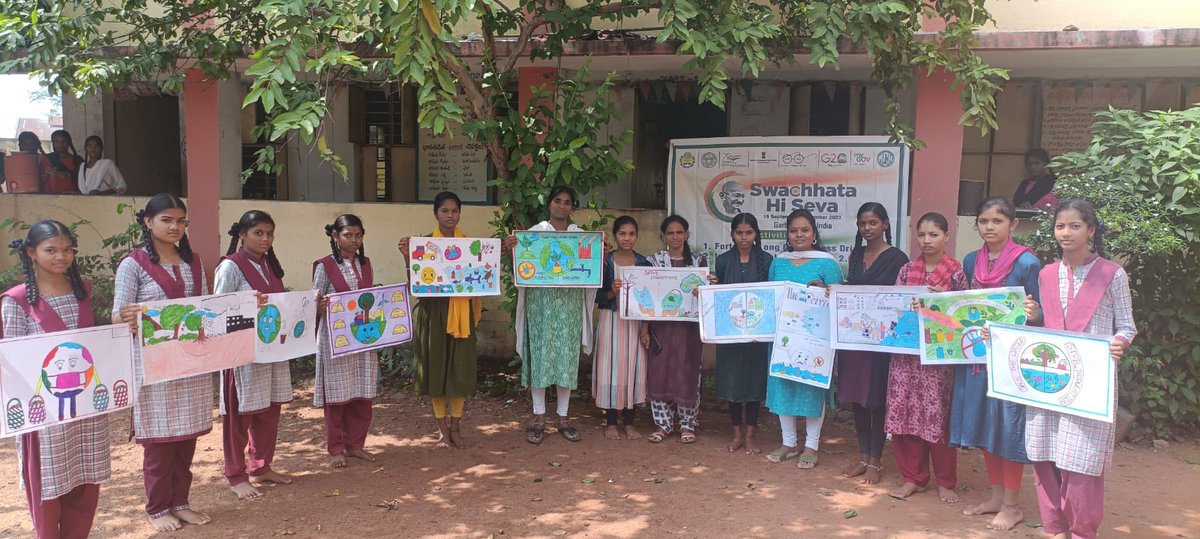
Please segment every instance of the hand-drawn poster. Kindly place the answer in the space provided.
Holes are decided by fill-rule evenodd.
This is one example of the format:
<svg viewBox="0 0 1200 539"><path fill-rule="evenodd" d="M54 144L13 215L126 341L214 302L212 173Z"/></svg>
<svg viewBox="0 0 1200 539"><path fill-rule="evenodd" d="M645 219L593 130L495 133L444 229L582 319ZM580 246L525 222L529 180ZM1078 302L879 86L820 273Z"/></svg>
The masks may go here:
<svg viewBox="0 0 1200 539"><path fill-rule="evenodd" d="M330 335L330 346L333 357L402 344L412 340L411 314L406 284L395 284L328 295L329 303L325 317Z"/></svg>
<svg viewBox="0 0 1200 539"><path fill-rule="evenodd" d="M316 353L316 316L317 310L316 291L304 291L277 293L268 295L267 304L258 309L256 326L257 340L255 363L271 363L289 360Z"/></svg>
<svg viewBox="0 0 1200 539"><path fill-rule="evenodd" d="M254 362L258 339L256 335L257 301L253 292L239 292L142 303L139 335L142 356L143 384L148 385L231 368Z"/></svg>
<svg viewBox="0 0 1200 539"><path fill-rule="evenodd" d="M1020 325L1026 323L1023 302L1026 293L1021 286L989 289L943 292L920 296L923 307L918 312L919 332L922 344L920 350L921 363L926 365L981 364L986 362L987 346L982 337L982 326L988 321Z"/></svg>
<svg viewBox="0 0 1200 539"><path fill-rule="evenodd" d="M569 287L598 288L602 286L603 252L603 232L514 231L518 243L514 249L514 282L517 286L538 287Z"/></svg>
<svg viewBox="0 0 1200 539"><path fill-rule="evenodd" d="M622 282L620 293L620 315L622 319L633 320L662 320L695 321L699 319L699 299L695 292L699 287L708 284L708 268L664 268L631 266L620 268L620 278Z"/></svg>
<svg viewBox="0 0 1200 539"><path fill-rule="evenodd" d="M475 238L417 237L413 236L409 245L409 282L412 295L418 297L440 297L493 296L500 295L500 240L495 238Z"/></svg>
<svg viewBox="0 0 1200 539"><path fill-rule="evenodd" d="M834 362L834 351L830 344L829 295L825 288L788 284L781 302L779 312L779 323L771 354L769 375L823 388L830 388Z"/></svg>
<svg viewBox="0 0 1200 539"><path fill-rule="evenodd" d="M836 285L831 288L830 296L832 333L831 338L832 348L840 350L857 350L916 354L919 347L917 314L912 309L913 298L929 293L929 288L921 286L874 286Z"/></svg>
<svg viewBox="0 0 1200 539"><path fill-rule="evenodd" d="M700 287L700 319L701 341L708 343L773 342L775 338L779 304L783 296L784 284L780 283L709 285Z"/></svg>
<svg viewBox="0 0 1200 539"><path fill-rule="evenodd" d="M1110 358L1109 339L1089 334L988 322L989 335L988 372L988 396L1008 401L1109 423L1114 421L1115 392L1114 379L1115 362Z"/></svg>
<svg viewBox="0 0 1200 539"><path fill-rule="evenodd" d="M0 400L5 406L1 435L5 437L38 430L53 425L91 417L131 407L135 397L134 380L133 342L128 325L118 324L0 340Z"/></svg>

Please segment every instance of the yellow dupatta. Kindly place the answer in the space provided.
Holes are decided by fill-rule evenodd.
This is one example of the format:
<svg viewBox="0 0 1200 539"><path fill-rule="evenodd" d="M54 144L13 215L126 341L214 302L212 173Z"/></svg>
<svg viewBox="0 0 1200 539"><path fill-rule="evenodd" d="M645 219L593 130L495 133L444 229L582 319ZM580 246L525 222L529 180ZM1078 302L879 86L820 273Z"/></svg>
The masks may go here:
<svg viewBox="0 0 1200 539"><path fill-rule="evenodd" d="M454 338L463 339L470 337L472 329L471 323L472 317L478 325L482 310L482 302L480 298L450 297L449 303L446 332ZM454 237L466 237L457 226L454 231ZM440 228L435 228L432 237L443 237Z"/></svg>

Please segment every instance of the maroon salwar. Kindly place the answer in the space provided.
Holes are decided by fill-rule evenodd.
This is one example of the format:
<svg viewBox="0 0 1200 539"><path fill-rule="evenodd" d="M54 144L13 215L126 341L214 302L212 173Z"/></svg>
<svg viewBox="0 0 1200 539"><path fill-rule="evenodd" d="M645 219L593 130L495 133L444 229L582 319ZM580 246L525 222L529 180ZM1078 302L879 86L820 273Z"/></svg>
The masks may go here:
<svg viewBox="0 0 1200 539"><path fill-rule="evenodd" d="M1104 475L1096 476L1059 469L1054 462L1040 461L1032 463L1040 512L1043 518L1043 530L1048 534L1070 533L1071 538L1090 539L1097 537L1098 531L1104 512Z"/></svg>
<svg viewBox="0 0 1200 539"><path fill-rule="evenodd" d="M272 403L268 408L249 414L244 414L240 412L235 380L232 369L223 376L226 413L223 417L223 445L225 464L225 476L232 487L249 481L249 476L259 476L270 472L276 446L281 405ZM247 446L249 450L249 463L247 468Z"/></svg>
<svg viewBox="0 0 1200 539"><path fill-rule="evenodd" d="M146 511L151 518L158 518L172 512L190 509L189 496L193 475L190 469L197 445L197 438L193 437L184 440L161 442L143 441L143 466L144 482L147 498Z"/></svg>
<svg viewBox="0 0 1200 539"><path fill-rule="evenodd" d="M365 442L373 415L373 399L356 399L338 404L324 404L324 422L327 441L327 450L331 456L341 455L348 450L362 450L365 446Z"/></svg>
<svg viewBox="0 0 1200 539"><path fill-rule="evenodd" d="M25 486L26 498L37 539L84 539L88 537L93 523L98 503L100 489L99 484L92 483L79 485L66 494L52 499L42 499L41 460L38 433L24 434L25 440L21 447L23 454L23 466L21 471Z"/></svg>
<svg viewBox="0 0 1200 539"><path fill-rule="evenodd" d="M898 468L905 481L923 487L930 481L930 459L933 463L933 472L936 476L937 486L948 489L955 489L956 483L957 451L944 443L931 443L917 436L898 434L892 437L894 454Z"/></svg>

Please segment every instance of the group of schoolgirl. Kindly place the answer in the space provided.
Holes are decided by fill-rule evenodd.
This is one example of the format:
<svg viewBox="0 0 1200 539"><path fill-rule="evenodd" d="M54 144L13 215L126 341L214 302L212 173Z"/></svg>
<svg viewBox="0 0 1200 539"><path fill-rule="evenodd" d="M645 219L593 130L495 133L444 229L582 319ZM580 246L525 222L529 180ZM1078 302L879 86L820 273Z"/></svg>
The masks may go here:
<svg viewBox="0 0 1200 539"><path fill-rule="evenodd" d="M1115 433L1113 424L988 398L985 365L925 366L916 355L838 351L836 400L852 409L860 454L841 473L872 485L881 481L883 444L891 433L896 462L905 483L890 494L901 500L926 489L933 474L942 502L957 503L957 448L982 448L991 487L991 498L962 512L967 515L995 514L987 527L1007 531L1025 519L1017 500L1026 465L1032 464L1044 531L1055 537L1095 538L1103 513L1103 474L1111 464ZM1018 222L1011 201L995 196L978 207L976 226L985 246L959 261L944 253L950 227L944 215L929 212L916 222L915 234L921 253L911 259L891 244L891 222L884 206L867 202L857 213L858 232L846 276L822 243L814 216L806 210L792 211L786 222L787 249L775 258L762 249L757 219L749 213L738 214L731 221L732 248L716 257L709 282L726 284L783 281L825 287L836 284L926 286L935 292L1017 286L1026 289L1025 314L1030 323L1053 329L1085 332L1110 338L1111 361L1119 360L1135 335L1127 274L1119 265L1103 258L1103 228L1092 205L1082 199L1063 200L1051 214L1061 259L1044 267L1032 250L1011 239ZM622 266L706 267L705 256L689 250L687 221L676 215L664 220L660 230L667 249L647 258L633 250L639 233L636 220L624 215L612 223L614 249L606 254L603 286L594 293L600 316L595 329L592 388L596 406L605 410L608 439L640 439L633 425L634 407L649 402L655 430L647 439L658 444L673 434L677 415L681 443L694 443L700 386L700 341L697 323L622 320L617 314ZM771 345L762 343L716 345L716 395L729 403L733 437L726 450L760 454L755 436L762 403L779 417L783 445L765 456L774 464L795 458L800 469L815 468L830 390L767 375ZM534 408L526 433L529 443L541 443L545 435L546 387L557 386L557 433L573 442L580 436L567 420L570 391L575 388L579 354L591 352L591 292L584 289L521 289L517 326L518 351L523 359L522 383L532 388ZM576 197L568 188L557 188L549 201L550 219L534 227L539 230L578 230L568 219ZM801 448L796 426L798 417L806 418L804 444Z"/></svg>
<svg viewBox="0 0 1200 539"><path fill-rule="evenodd" d="M955 503L955 447L983 448L992 489L991 500L963 511L967 514L996 513L989 527L1008 530L1024 518L1016 501L1025 464L1033 464L1044 530L1057 537L1094 537L1103 513L1103 471L1112 463L1113 425L987 398L983 366L924 367L915 356L843 352L838 361L838 398L852 407L861 457L843 472L874 484L880 480L885 433L892 433L897 464L906 483L892 495L901 499L927 488L931 459L942 501ZM992 197L980 206L976 224L985 246L959 262L944 253L949 224L936 212L920 217L915 231L922 254L910 261L890 243L891 223L883 206L869 202L858 211L858 236L846 276L824 248L812 213L798 209L787 218L787 250L774 258L762 250L756 217L740 213L731 223L732 248L716 258L709 281L717 284L789 281L807 285L868 284L926 285L935 291L1024 286L1028 319L1052 329L1067 329L1112 337L1111 355L1119 359L1135 335L1127 276L1118 265L1102 258L1102 226L1086 200L1064 200L1052 214L1062 260L1042 268L1035 254L1011 240L1016 211L1006 199ZM519 288L516 322L523 385L532 389L533 417L526 427L527 442L543 442L548 387L557 388L556 432L571 442L581 438L568 419L570 392L577 387L579 356L594 349L592 392L607 421L606 438L637 438L633 408L649 399L655 430L647 439L659 444L678 428L682 443L695 442L700 388L700 341L696 323L624 321L616 313L620 266L707 267L704 255L690 251L687 220L671 215L660 227L667 249L647 258L635 252L638 223L628 216L616 219L602 288ZM38 537L85 537L94 519L101 483L110 476L107 417L100 416L46 428L19 438L21 477ZM141 387L134 411L134 436L143 447L147 513L156 530L168 531L210 520L188 505L196 438L211 431L211 374ZM773 463L795 458L803 470L816 467L828 390L767 375L770 345L756 343L717 346L717 397L728 402L735 435L726 449L758 455L755 434L762 403L779 416L784 444L766 456ZM92 326L89 288L74 262L77 240L61 222L42 220L11 246L20 253L27 279L0 297L3 337L16 337ZM188 245L186 207L178 197L160 193L137 214L144 242L117 266L112 322L138 327L139 303L208 294L203 264ZM281 404L292 400L288 364L252 364L220 373L226 476L238 497L259 496L255 482L289 483L290 478L271 469ZM481 310L478 298L423 298L414 309L417 388L432 397L443 446L465 447L459 425L466 396L474 393L476 328ZM323 407L330 466L346 466L346 456L374 460L364 448L379 374L374 352L331 357L324 329L320 330L313 404ZM213 292L281 293L283 272L272 247L274 223L266 212L250 211L230 228L230 249L215 270ZM332 253L313 264L313 287L320 296L373 286L371 265L363 250L364 227L358 217L344 214L326 227ZM554 187L548 201L549 218L530 230L581 230L569 220L578 198L570 188ZM459 237L460 200L450 192L435 198L436 236ZM796 418L806 418L804 448L799 447ZM516 245L512 235L503 241L507 252ZM593 304L599 307L599 319L593 328ZM407 254L407 236L398 246Z"/></svg>

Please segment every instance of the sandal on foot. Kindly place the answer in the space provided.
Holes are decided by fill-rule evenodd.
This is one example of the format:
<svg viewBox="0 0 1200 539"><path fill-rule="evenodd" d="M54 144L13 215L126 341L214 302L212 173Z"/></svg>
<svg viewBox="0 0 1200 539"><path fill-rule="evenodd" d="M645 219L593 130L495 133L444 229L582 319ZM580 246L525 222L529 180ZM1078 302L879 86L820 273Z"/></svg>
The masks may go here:
<svg viewBox="0 0 1200 539"><path fill-rule="evenodd" d="M538 425L531 425L527 427L526 434L526 441L531 444L538 445L544 440L545 434L545 426L540 424Z"/></svg>
<svg viewBox="0 0 1200 539"><path fill-rule="evenodd" d="M696 442L696 437L694 431L686 430L681 431L681 437L680 441L684 444L690 444Z"/></svg>
<svg viewBox="0 0 1200 539"><path fill-rule="evenodd" d="M786 446L781 446L781 447L771 452L766 455L766 460L773 463L779 463L799 456L801 453L797 448L789 448Z"/></svg>
<svg viewBox="0 0 1200 539"><path fill-rule="evenodd" d="M576 428L567 424L566 426L557 427L557 430L563 438L571 442L577 442L581 441L581 437Z"/></svg>
<svg viewBox="0 0 1200 539"><path fill-rule="evenodd" d="M659 430L647 436L648 441L652 443L661 443L667 437L667 433Z"/></svg>
<svg viewBox="0 0 1200 539"><path fill-rule="evenodd" d="M801 454L798 458L797 467L801 469L811 469L815 468L818 462L818 456L815 454Z"/></svg>

